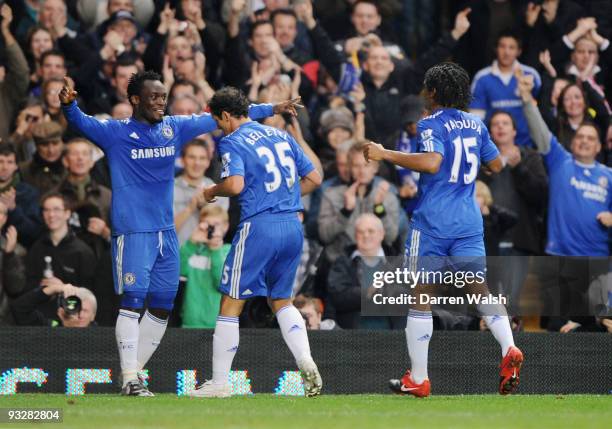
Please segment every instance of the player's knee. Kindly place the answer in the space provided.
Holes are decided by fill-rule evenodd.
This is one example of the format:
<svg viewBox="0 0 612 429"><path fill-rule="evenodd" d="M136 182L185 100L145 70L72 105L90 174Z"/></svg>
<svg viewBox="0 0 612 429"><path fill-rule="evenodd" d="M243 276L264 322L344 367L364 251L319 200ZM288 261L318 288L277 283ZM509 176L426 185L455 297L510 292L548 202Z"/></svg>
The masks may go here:
<svg viewBox="0 0 612 429"><path fill-rule="evenodd" d="M147 311L152 315L157 318L164 320L168 319L168 318L170 314L170 310L157 308L153 308L149 307Z"/></svg>
<svg viewBox="0 0 612 429"><path fill-rule="evenodd" d="M149 292L148 299L148 306L149 310L154 316L158 317L163 318L167 317L167 315L164 317L156 315L158 314L153 313L152 308L156 311L166 311L168 315L171 310L172 310L174 305L174 301L177 291L169 291L163 291Z"/></svg>
<svg viewBox="0 0 612 429"><path fill-rule="evenodd" d="M268 304L275 315L279 310L280 310L285 307L292 305L292 300L290 299L276 299L268 298Z"/></svg>
<svg viewBox="0 0 612 429"><path fill-rule="evenodd" d="M121 304L121 308L136 312L137 312L144 307L144 304L146 296L146 292L132 291L125 291L122 298Z"/></svg>

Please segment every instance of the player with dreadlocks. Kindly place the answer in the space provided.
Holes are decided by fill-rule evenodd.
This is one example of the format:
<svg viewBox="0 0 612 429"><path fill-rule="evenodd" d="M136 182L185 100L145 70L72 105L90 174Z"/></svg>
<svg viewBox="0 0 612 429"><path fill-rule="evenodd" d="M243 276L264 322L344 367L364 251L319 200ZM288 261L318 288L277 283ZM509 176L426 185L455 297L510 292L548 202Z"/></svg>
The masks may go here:
<svg viewBox="0 0 612 429"><path fill-rule="evenodd" d="M406 267L413 272L434 273L432 281L421 281L416 290L416 304L410 307L407 319L406 335L411 367L400 380L390 380L390 388L397 393L424 397L429 395L431 388L427 372L428 349L433 327L429 296L439 284L443 270L476 274L463 290L479 297L489 296L485 278L486 266L483 236L483 220L475 198L475 181L481 162L493 173L501 171L503 165L497 149L491 140L487 129L479 118L465 111L470 101L470 80L466 70L453 63L441 63L426 71L422 94L425 98L431 115L418 122L417 129L417 153L408 154L384 149L380 144L370 143L363 150L367 160L385 160L405 168L420 172L418 202L412 218L406 249ZM501 347L502 357L499 391L502 395L512 393L518 386L520 369L523 361L523 354L515 345L505 307L500 303L482 300L476 306Z"/></svg>
<svg viewBox="0 0 612 429"><path fill-rule="evenodd" d="M139 374L153 354L163 337L178 288L179 274L179 249L173 218L173 195L175 155L180 153L183 145L197 136L215 130L218 126L210 114L183 116L164 116L167 99L167 92L158 73L147 71L132 75L127 90L129 101L133 108L133 117L123 120L98 120L83 113L75 101L77 94L67 77L60 94L64 114L70 126L78 130L102 149L108 160L112 182L112 204L111 208L113 269L116 293L123 295L116 326L116 336L119 352L123 379L122 394L133 396L152 396ZM274 105L256 105L249 108L250 117L257 119L285 112L295 114L296 99ZM148 307L139 324L140 313L146 300Z"/></svg>

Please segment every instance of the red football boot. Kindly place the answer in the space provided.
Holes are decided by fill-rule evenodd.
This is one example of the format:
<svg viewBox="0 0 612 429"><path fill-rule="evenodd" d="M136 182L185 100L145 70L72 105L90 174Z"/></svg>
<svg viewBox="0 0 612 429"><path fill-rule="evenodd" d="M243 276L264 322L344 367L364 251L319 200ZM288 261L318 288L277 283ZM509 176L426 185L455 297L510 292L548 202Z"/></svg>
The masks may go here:
<svg viewBox="0 0 612 429"><path fill-rule="evenodd" d="M407 370L403 377L400 380L396 379L391 379L389 382L389 386L391 390L397 394L403 395L410 394L416 397L426 397L430 395L431 387L429 379L425 379L421 384L416 384L413 380L411 376L410 370Z"/></svg>
<svg viewBox="0 0 612 429"><path fill-rule="evenodd" d="M499 393L503 395L514 393L518 387L520 371L524 359L523 354L517 347L511 346L500 364L500 378Z"/></svg>

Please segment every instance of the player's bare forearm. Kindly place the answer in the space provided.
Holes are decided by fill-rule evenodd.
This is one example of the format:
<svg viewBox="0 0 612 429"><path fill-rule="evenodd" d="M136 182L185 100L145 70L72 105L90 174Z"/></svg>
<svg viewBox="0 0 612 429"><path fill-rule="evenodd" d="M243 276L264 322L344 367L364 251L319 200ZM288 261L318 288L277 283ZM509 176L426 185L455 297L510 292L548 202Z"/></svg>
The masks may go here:
<svg viewBox="0 0 612 429"><path fill-rule="evenodd" d="M206 189L206 197L207 201L211 201L213 199L217 197L232 197L240 194L244 187L244 176L235 175L228 177L218 184Z"/></svg>
<svg viewBox="0 0 612 429"><path fill-rule="evenodd" d="M316 169L311 171L308 175L304 176L300 182L301 195L303 196L309 194L315 190L321 185L322 181L322 177Z"/></svg>
<svg viewBox="0 0 612 429"><path fill-rule="evenodd" d="M493 173L500 173L503 168L503 163L500 156L498 156L494 159L486 163L486 168Z"/></svg>
<svg viewBox="0 0 612 429"><path fill-rule="evenodd" d="M409 169L418 172L434 174L438 172L443 158L441 154L436 152L426 153L409 153L411 154L390 150L384 150L383 159L401 167Z"/></svg>
<svg viewBox="0 0 612 429"><path fill-rule="evenodd" d="M296 139L299 145L302 149L307 157L312 163L314 165L315 169L319 174L322 181L324 176L323 168L319 158L315 153L310 147L307 142L302 139Z"/></svg>

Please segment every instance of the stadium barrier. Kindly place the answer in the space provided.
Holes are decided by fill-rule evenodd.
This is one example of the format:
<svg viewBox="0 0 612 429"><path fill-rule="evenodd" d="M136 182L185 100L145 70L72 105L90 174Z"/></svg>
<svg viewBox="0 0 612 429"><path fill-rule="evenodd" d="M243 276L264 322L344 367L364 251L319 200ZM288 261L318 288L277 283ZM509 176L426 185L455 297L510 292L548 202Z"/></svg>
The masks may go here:
<svg viewBox="0 0 612 429"><path fill-rule="evenodd" d="M21 392L46 392L74 394L118 393L119 371L114 328L73 329L20 327L16 328L0 328L0 395ZM520 393L608 393L612 387L612 335L582 333L578 334L524 333L516 336L516 341L525 354L526 360L521 379ZM401 375L409 363L403 331L310 331L310 344L324 381L324 394L387 393L387 380ZM430 347L430 374L434 394L463 394L496 393L498 381L499 346L488 332L447 332L435 331ZM233 367L236 371L231 374L234 392L244 394L253 393L302 394L300 379L294 362L278 330L246 329L241 331L240 345ZM195 384L211 377L212 330L169 329L148 367L148 382L152 392L176 392L180 394Z"/></svg>

